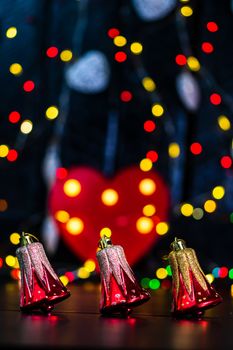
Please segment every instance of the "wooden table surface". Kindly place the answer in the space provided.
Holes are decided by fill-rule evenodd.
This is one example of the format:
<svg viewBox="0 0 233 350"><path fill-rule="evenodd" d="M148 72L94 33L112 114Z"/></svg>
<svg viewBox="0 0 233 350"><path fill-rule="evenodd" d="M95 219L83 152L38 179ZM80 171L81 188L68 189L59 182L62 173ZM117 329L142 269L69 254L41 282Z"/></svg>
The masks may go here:
<svg viewBox="0 0 233 350"><path fill-rule="evenodd" d="M112 317L107 319L99 314L99 286L90 282L80 285L72 284L68 286L72 294L70 298L57 305L51 315L47 316L38 312L27 316L19 311L19 295L17 282L10 282L0 285L0 347L30 349L46 347L58 349L62 348L91 349L118 348L143 349L175 349L179 350L204 349L233 349L233 300L229 292L229 287L218 291L222 294L224 299L223 303L205 312L204 317L200 320L177 320L172 318L170 314L170 306L171 296L169 290L161 290L153 291L151 300L145 304L135 308L129 318Z"/></svg>

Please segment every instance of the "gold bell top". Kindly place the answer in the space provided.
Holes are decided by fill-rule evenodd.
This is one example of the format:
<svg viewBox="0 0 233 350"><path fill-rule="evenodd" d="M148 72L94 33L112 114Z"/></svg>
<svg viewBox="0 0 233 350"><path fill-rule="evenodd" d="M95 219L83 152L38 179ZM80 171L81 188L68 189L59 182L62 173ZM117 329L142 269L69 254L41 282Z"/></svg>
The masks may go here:
<svg viewBox="0 0 233 350"><path fill-rule="evenodd" d="M101 250L105 248L110 247L112 246L112 242L109 236L108 238L106 235L102 235L104 236L99 240L98 246Z"/></svg>
<svg viewBox="0 0 233 350"><path fill-rule="evenodd" d="M172 242L170 246L171 250L175 251L179 251L184 249L186 248L186 244L184 240L180 239L176 239L178 238L176 236L173 242Z"/></svg>

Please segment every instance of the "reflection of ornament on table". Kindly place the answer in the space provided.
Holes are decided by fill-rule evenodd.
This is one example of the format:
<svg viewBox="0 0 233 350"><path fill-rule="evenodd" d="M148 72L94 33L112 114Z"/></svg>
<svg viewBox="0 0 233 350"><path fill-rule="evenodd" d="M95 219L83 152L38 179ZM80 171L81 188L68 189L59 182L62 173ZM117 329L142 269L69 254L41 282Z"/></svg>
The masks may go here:
<svg viewBox="0 0 233 350"><path fill-rule="evenodd" d="M111 239L104 235L99 242L99 247L100 249L97 253L97 259L99 264L101 277L101 289L100 312L103 314L108 314L120 312L120 313L127 314L131 312L131 308L139 305L149 300L150 296L149 292L142 288L138 283L126 259L123 248L118 245L112 245Z"/></svg>
<svg viewBox="0 0 233 350"><path fill-rule="evenodd" d="M142 20L147 21L151 21L158 20L168 15L175 7L178 1L174 0L132 0L133 4L138 15Z"/></svg>
<svg viewBox="0 0 233 350"><path fill-rule="evenodd" d="M49 312L54 308L54 304L63 300L70 296L70 292L66 288L61 282L49 262L42 245L39 241L34 241L35 237L28 233L23 233L20 241L21 247L16 250L16 253L19 263L21 275L20 288L20 308L22 311L29 312L39 308L44 312Z"/></svg>
<svg viewBox="0 0 233 350"><path fill-rule="evenodd" d="M200 89L196 79L194 77L191 73L187 71L182 71L184 72L179 73L176 80L176 85L178 94L182 102L187 109L191 111L196 111L198 108L200 104L200 97L201 99Z"/></svg>
<svg viewBox="0 0 233 350"><path fill-rule="evenodd" d="M172 288L173 299L172 304L172 314L175 316L189 314L193 316L199 316L203 314L203 310L210 308L218 304L223 300L214 288L208 281L198 262L195 251L191 248L186 248L185 243L182 239L175 238L174 242L170 245L172 250L168 257L171 266L173 283Z"/></svg>
<svg viewBox="0 0 233 350"><path fill-rule="evenodd" d="M74 89L83 93L91 93L89 94L99 93L105 90L109 84L110 74L110 69L109 64L106 57L102 52L96 50L92 50L85 53L79 60L75 62L67 69L66 74L66 80L69 87Z"/></svg>

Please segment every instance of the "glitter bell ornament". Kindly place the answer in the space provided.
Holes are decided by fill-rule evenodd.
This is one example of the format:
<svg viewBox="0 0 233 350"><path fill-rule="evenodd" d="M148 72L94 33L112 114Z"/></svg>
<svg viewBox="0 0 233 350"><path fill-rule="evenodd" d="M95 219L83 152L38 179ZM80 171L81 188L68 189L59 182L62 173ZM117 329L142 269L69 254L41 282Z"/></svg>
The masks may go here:
<svg viewBox="0 0 233 350"><path fill-rule="evenodd" d="M110 315L114 313L120 313L127 316L131 311L131 308L139 305L149 300L150 296L149 292L142 288L138 283L126 259L123 248L118 245L113 245L109 237L103 236L99 242L99 247L100 249L97 253L97 259L100 267L101 283L101 289L100 312L104 315Z"/></svg>
<svg viewBox="0 0 233 350"><path fill-rule="evenodd" d="M43 246L36 237L28 233L22 233L20 241L21 246L16 251L16 255L18 259L21 273L20 284L20 308L22 311L29 312L39 308L46 313L50 312L54 308L54 304L63 300L70 296L70 293L62 283L50 264L44 250Z"/></svg>
<svg viewBox="0 0 233 350"><path fill-rule="evenodd" d="M198 262L195 251L191 248L186 248L185 242L181 239L175 238L174 242L171 245L171 251L169 254L168 258L172 271L172 294L173 298L171 311L174 316L190 315L194 317L200 317L204 312L204 310L212 307L218 304L222 301L222 297L218 294L212 285L208 281Z"/></svg>

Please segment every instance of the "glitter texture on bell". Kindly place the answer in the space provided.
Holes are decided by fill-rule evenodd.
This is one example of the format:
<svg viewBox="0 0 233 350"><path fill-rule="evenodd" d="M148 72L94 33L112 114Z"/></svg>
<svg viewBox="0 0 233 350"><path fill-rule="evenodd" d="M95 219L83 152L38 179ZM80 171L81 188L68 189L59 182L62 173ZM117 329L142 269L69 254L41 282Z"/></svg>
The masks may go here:
<svg viewBox="0 0 233 350"><path fill-rule="evenodd" d="M204 310L212 307L222 302L222 298L208 281L198 262L195 251L191 248L186 248L185 242L181 239L175 238L174 242L171 245L171 251L169 254L168 258L172 271L172 307L171 311L173 316L192 315L190 316L196 317L201 316L204 312Z"/></svg>
<svg viewBox="0 0 233 350"><path fill-rule="evenodd" d="M134 274L127 261L122 247L118 245L112 245L110 238L103 236L99 242L99 247L100 249L97 253L97 259L100 267L101 285L101 289L100 312L104 315L110 315L116 313L128 315L133 307L137 306L149 300L150 296L149 292L140 286L135 277Z"/></svg>
<svg viewBox="0 0 233 350"><path fill-rule="evenodd" d="M20 309L23 311L28 312L39 309L46 313L50 312L54 308L54 304L63 300L70 296L70 293L60 280L53 269L47 257L42 244L38 240L36 237L28 233L23 233L20 240L21 246L15 251L19 262L21 278L20 279Z"/></svg>

